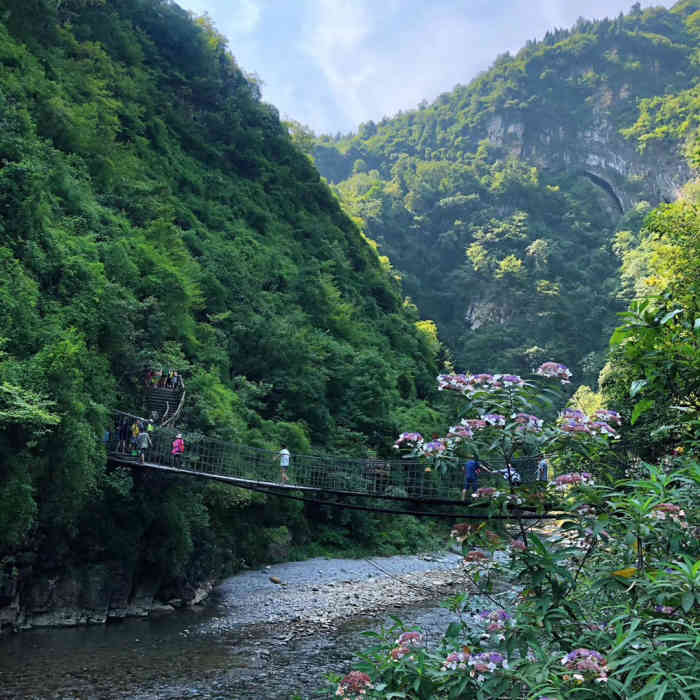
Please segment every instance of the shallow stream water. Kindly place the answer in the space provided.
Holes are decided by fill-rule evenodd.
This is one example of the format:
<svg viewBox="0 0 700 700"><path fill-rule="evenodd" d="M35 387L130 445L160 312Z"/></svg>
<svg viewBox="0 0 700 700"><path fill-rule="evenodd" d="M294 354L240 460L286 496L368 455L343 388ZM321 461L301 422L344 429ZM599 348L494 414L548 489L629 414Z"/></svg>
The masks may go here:
<svg viewBox="0 0 700 700"><path fill-rule="evenodd" d="M382 570L364 560L314 560L277 565L235 576L222 583L203 606L167 615L124 621L103 626L29 630L0 640L0 698L131 698L149 700L170 698L287 699L291 697L322 698L333 695L323 690L327 673L348 671L356 654L370 644L363 632L391 623L389 612L363 617L359 615L330 631L321 628L304 631L307 636L297 636L291 623L303 622L305 607L323 603L314 599L314 585L368 581L401 589L401 576L413 572L454 568L458 559L448 554L437 557L394 557L375 560ZM453 616L435 602L418 605L397 605L393 610L408 626L417 625L436 641ZM280 608L280 586L270 581L271 576L284 581L286 592L285 610ZM290 592L295 604L289 607Z"/></svg>

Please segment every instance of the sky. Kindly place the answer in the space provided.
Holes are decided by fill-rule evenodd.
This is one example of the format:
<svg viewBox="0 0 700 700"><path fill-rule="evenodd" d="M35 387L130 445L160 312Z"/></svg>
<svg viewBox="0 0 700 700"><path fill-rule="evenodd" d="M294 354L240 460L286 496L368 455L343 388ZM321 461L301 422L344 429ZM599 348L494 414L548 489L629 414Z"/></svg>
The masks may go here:
<svg viewBox="0 0 700 700"><path fill-rule="evenodd" d="M311 127L317 133L354 132L360 123L396 114L400 110L413 109L424 99L430 102L459 83L466 84L504 52L516 53L529 39L541 39L548 29L571 27L580 16L598 19L629 11L633 0L177 0L178 4L198 15L207 13L224 36L241 69L261 79L263 99L277 107L283 119L291 118ZM674 4L673 0L641 2L642 6Z"/></svg>

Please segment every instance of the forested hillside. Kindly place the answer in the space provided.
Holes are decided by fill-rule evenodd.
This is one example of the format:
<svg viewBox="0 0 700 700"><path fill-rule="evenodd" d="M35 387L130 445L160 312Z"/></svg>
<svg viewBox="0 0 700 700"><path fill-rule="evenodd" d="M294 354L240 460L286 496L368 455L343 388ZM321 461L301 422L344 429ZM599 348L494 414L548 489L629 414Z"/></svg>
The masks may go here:
<svg viewBox="0 0 700 700"><path fill-rule="evenodd" d="M274 108L261 102L257 85L238 68L223 39L206 20L195 20L169 0L0 0L0 606L3 624L21 624L25 610L44 612L117 596L123 604L147 579L150 592L181 596L183 580L197 581L267 557L270 541L285 547L310 541L311 529L299 503L268 504L264 497L213 485L204 487L107 468L102 437L114 408L141 413L146 367L178 368L185 376L188 396L180 427L273 450L285 442L294 453L318 449L365 455L368 447L382 450L394 437L407 404L426 398L436 373L438 345L428 326L417 327L416 310L404 305L401 289L325 185L308 159L294 147ZM339 542L351 523L358 542L383 535L366 515L335 517L333 541ZM316 513L315 537L322 541L331 512Z"/></svg>
<svg viewBox="0 0 700 700"><path fill-rule="evenodd" d="M543 359L555 356L574 368L577 377L593 385L604 360L607 340L624 305L618 280L619 263L613 245L615 235L638 231L648 211L661 201L671 201L693 173L688 161L700 122L700 2L684 0L669 10L632 8L629 14L611 20L579 21L573 29L550 31L541 42L531 42L515 55L501 55L490 69L470 83L440 96L434 103L377 123L363 124L355 136L317 138L312 152L323 175L335 184L347 209L359 219L403 278L405 288L424 315L435 320L459 367L476 370L527 370Z"/></svg>

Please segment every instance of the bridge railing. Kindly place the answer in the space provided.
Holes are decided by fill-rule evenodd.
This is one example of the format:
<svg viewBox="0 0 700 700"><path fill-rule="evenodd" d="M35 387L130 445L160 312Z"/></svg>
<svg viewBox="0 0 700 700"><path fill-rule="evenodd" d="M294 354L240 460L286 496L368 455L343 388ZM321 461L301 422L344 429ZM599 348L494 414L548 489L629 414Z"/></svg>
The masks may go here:
<svg viewBox="0 0 700 700"><path fill-rule="evenodd" d="M291 484L335 492L344 492L388 498L442 499L455 500L460 498L463 480L463 470L457 467L442 473L425 462L408 459L387 460L378 458L364 459L340 456L292 454L288 471ZM156 427L151 434L152 445L146 450L145 461L154 464L175 467L201 473L231 477L266 483L280 483L281 476L278 452L214 439L198 433L182 433L186 449L182 455L172 455L172 445L179 431L169 427ZM108 447L111 454L123 461L139 461L139 452L129 443L120 446L117 427L124 422L131 424L139 418L130 414L115 411L113 436ZM523 461L513 464L524 481L534 480L534 458L529 458L527 464ZM486 473L480 480L480 484L505 486L507 482L500 476ZM489 461L490 467L503 467L493 460Z"/></svg>

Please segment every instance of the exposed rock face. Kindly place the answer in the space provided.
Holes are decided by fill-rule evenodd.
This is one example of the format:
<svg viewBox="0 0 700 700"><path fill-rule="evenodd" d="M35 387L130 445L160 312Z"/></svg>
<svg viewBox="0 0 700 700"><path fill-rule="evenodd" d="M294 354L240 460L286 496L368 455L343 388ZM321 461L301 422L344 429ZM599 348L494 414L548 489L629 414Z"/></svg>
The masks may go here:
<svg viewBox="0 0 700 700"><path fill-rule="evenodd" d="M561 126L545 126L535 123L527 124L514 116L495 114L486 124L481 137L486 137L491 143L504 149L511 155L528 161L545 171L566 171L586 175L609 194L620 213L624 213L642 200L655 204L676 199L682 187L693 175L677 144L653 143L641 154L635 143L621 134L619 126L611 121L609 111L599 106L593 108L588 124L573 133Z"/></svg>
<svg viewBox="0 0 700 700"><path fill-rule="evenodd" d="M164 588L160 580L144 575L139 576L120 562L92 564L33 575L31 569L21 570L9 556L0 565L0 632L46 626L67 626L105 623L108 619L150 615L200 603L212 590L214 583L192 584L183 580ZM177 601L177 606L165 601L166 595Z"/></svg>
<svg viewBox="0 0 700 700"><path fill-rule="evenodd" d="M512 317L513 313L511 309L507 308L503 305L492 301L484 301L481 300L471 303L465 315L465 320L471 329L477 329L484 324L496 323L503 325L507 324Z"/></svg>

